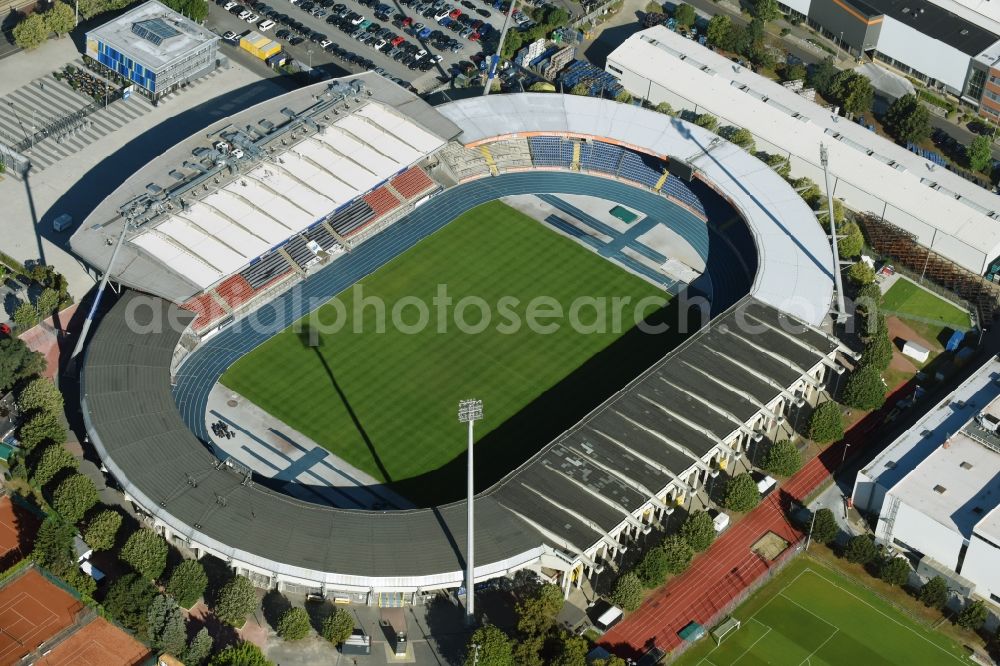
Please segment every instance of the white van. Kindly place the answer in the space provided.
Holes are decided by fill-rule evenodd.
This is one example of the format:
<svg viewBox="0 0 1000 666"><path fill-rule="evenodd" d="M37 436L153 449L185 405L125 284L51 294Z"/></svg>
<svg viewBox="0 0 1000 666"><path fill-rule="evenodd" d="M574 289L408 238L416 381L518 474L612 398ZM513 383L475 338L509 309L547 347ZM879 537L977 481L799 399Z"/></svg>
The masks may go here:
<svg viewBox="0 0 1000 666"><path fill-rule="evenodd" d="M64 213L55 218L52 223L53 230L57 232L61 232L71 227L73 223L73 217Z"/></svg>
<svg viewBox="0 0 1000 666"><path fill-rule="evenodd" d="M268 31L276 25L275 21L269 19L264 21L263 21L258 25L258 29L263 32Z"/></svg>
<svg viewBox="0 0 1000 666"><path fill-rule="evenodd" d="M602 631L608 631L622 619L624 611L616 606L612 606L601 615L601 616L597 618L596 623L597 627Z"/></svg>
<svg viewBox="0 0 1000 666"><path fill-rule="evenodd" d="M776 480L768 474L757 480L757 485L761 498L766 497L776 486Z"/></svg>

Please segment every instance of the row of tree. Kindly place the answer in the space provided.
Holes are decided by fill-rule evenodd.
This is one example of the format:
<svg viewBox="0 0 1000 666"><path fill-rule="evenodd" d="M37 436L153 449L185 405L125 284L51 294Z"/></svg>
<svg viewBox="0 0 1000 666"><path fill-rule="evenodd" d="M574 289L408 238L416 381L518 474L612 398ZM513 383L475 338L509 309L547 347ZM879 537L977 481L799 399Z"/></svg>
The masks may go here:
<svg viewBox="0 0 1000 666"><path fill-rule="evenodd" d="M18 304L15 309L12 318L17 329L21 331L29 329L45 318L71 303L73 299L69 296L67 279L51 266L37 264L22 275L42 288L33 302L29 299Z"/></svg>
<svg viewBox="0 0 1000 666"><path fill-rule="evenodd" d="M541 38L545 38L554 30L567 24L569 20L569 13L562 7L550 4L536 7L525 6L521 9L530 16L536 24L527 30L515 29L507 30L500 54L503 60L512 60L520 49Z"/></svg>

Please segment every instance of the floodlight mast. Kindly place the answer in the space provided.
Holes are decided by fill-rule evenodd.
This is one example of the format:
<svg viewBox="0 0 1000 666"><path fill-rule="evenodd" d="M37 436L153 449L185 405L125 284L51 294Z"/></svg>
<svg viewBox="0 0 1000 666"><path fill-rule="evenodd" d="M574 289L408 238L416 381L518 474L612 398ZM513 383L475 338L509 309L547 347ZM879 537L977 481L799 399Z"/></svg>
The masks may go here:
<svg viewBox="0 0 1000 666"><path fill-rule="evenodd" d="M828 170L828 153L825 144L821 143L820 148L820 159L824 174L825 187L827 198L827 204L829 219L829 226L833 257L833 269L837 302L836 309L833 313L836 324L847 321L847 315L845 305L840 262L832 193Z"/></svg>
<svg viewBox="0 0 1000 666"><path fill-rule="evenodd" d="M466 623L470 625L475 623L474 608L474 522L473 431L475 421L483 419L482 401L473 399L459 401L458 419L460 423L468 423L468 458L467 481L467 542L466 565Z"/></svg>

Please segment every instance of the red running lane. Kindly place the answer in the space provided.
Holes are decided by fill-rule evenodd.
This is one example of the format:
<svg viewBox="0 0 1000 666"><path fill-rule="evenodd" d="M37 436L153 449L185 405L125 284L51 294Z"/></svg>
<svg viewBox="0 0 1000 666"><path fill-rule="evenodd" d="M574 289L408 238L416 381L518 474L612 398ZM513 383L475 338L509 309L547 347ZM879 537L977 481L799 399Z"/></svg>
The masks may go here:
<svg viewBox="0 0 1000 666"><path fill-rule="evenodd" d="M800 502L827 480L841 463L846 445L853 458L878 438L865 436L879 425L903 392L898 390L882 409L869 415L853 427L843 440L827 448L717 540L705 553L697 557L686 572L672 579L648 598L641 607L604 635L599 643L618 655L638 657L656 647L666 651L674 650L682 641L676 633L693 620L705 624L710 622L719 611L767 572L774 563L765 561L750 551L750 547L770 530L793 544L805 535L786 518L791 502Z"/></svg>

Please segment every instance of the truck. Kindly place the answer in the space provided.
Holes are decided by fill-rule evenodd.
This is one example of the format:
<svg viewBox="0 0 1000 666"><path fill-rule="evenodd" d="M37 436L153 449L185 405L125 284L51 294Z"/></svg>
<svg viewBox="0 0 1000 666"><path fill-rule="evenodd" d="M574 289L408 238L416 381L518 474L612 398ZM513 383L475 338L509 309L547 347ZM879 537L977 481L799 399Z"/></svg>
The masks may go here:
<svg viewBox="0 0 1000 666"><path fill-rule="evenodd" d="M255 31L250 31L242 36L239 43L241 48L250 53L259 59L265 61L281 51L280 44L266 37Z"/></svg>

